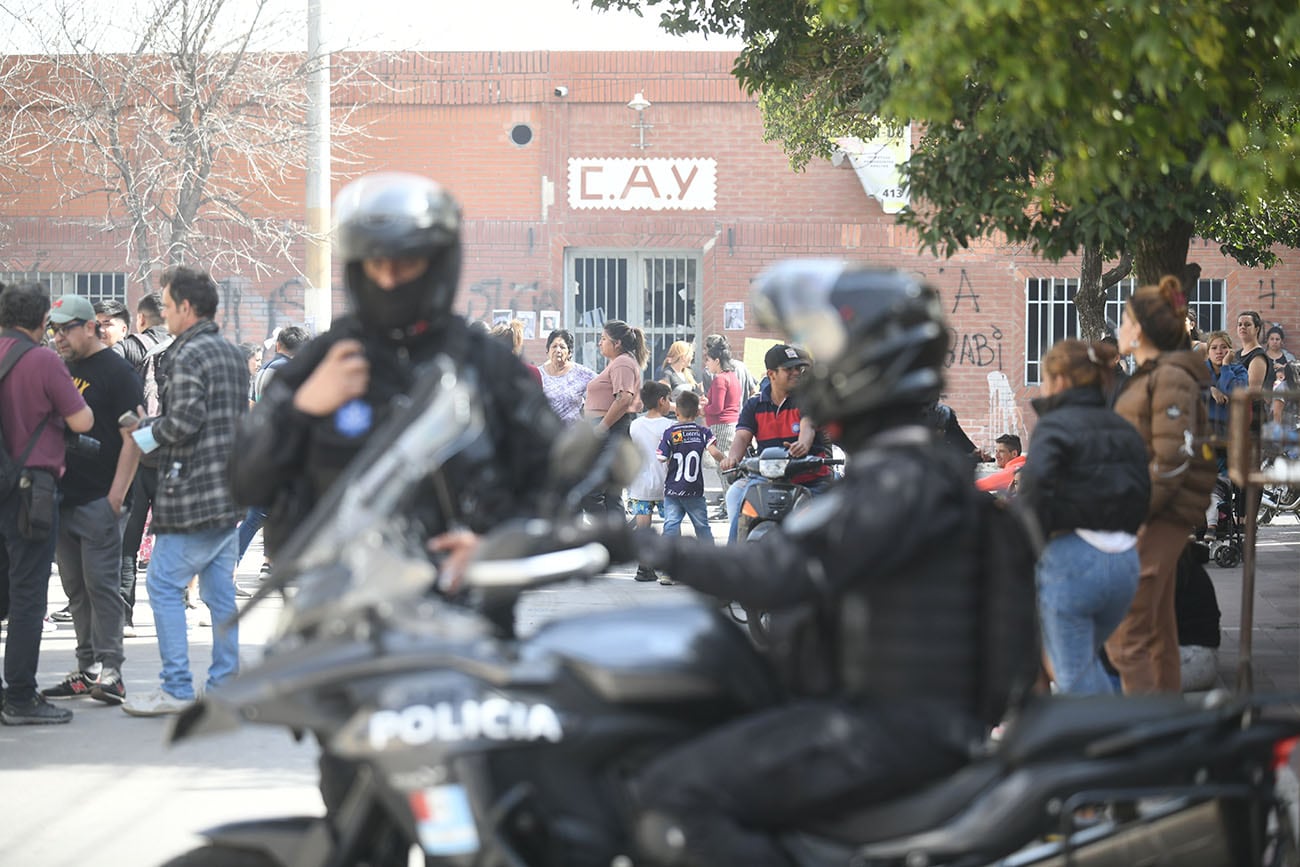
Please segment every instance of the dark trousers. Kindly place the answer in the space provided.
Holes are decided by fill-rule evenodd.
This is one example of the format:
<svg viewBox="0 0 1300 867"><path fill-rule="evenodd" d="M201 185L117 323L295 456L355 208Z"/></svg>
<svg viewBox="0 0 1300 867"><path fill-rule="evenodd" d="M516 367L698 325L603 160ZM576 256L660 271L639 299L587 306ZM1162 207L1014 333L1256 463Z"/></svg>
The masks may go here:
<svg viewBox="0 0 1300 867"><path fill-rule="evenodd" d="M8 565L5 577L8 591L8 628L4 651L4 680L7 686L7 700L25 702L35 697L37 685L36 678L42 634L42 623L48 603L48 588L57 534L57 525L45 540L34 541L23 538L17 531L18 496L11 496L0 502L0 535Z"/></svg>
<svg viewBox="0 0 1300 867"><path fill-rule="evenodd" d="M76 654L79 670L88 671L95 662L119 671L124 660L123 641L124 608L119 594L121 566L121 537L118 519L105 497L79 506L61 505L56 557L76 636Z"/></svg>
<svg viewBox="0 0 1300 867"><path fill-rule="evenodd" d="M620 484L596 491L584 498L581 510L593 516L606 516L623 521L627 520L625 505L622 497L623 488ZM637 414L628 412L609 428L602 450L602 457L607 450L618 447L618 443L630 440L630 426Z"/></svg>
<svg viewBox="0 0 1300 867"><path fill-rule="evenodd" d="M969 762L970 742L983 733L979 726L933 705L854 705L829 701L798 703L739 720L680 746L654 762L637 780L636 795L641 811L637 840L649 859L695 867L730 864L752 867L789 867L793 863L773 832L796 827L802 817L826 818L844 810L897 797L952 772ZM669 827L684 832L685 851L667 845Z"/></svg>
<svg viewBox="0 0 1300 867"><path fill-rule="evenodd" d="M250 507L238 527L238 547L237 563L242 561L243 557L256 534L263 526L268 516L267 510L257 507Z"/></svg>
<svg viewBox="0 0 1300 867"><path fill-rule="evenodd" d="M130 560L130 568L122 568L120 572L120 593L126 607L126 623L133 624L132 614L135 602L136 576L135 559L141 543L148 514L157 492L158 476L156 468L140 465L131 488L131 507L123 530L121 550L123 558Z"/></svg>

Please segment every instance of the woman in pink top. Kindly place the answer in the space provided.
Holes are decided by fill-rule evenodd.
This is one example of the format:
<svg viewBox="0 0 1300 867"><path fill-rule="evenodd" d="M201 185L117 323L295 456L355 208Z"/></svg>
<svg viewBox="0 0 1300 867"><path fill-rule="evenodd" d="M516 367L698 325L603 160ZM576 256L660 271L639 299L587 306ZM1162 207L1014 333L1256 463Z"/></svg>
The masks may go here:
<svg viewBox="0 0 1300 867"><path fill-rule="evenodd" d="M608 432L610 444L628 438L631 422L640 408L639 393L643 378L642 372L650 356L642 330L619 320L609 320L605 324L599 343L600 352L608 361L604 369L588 383L585 401L585 415L599 430ZM610 489L593 497L589 510L604 509L608 514L622 516L624 512L621 490Z"/></svg>
<svg viewBox="0 0 1300 867"><path fill-rule="evenodd" d="M705 369L712 376L704 411L705 421L714 434L718 448L725 454L730 450L741 405L742 388L727 347L720 344L712 344L706 349Z"/></svg>

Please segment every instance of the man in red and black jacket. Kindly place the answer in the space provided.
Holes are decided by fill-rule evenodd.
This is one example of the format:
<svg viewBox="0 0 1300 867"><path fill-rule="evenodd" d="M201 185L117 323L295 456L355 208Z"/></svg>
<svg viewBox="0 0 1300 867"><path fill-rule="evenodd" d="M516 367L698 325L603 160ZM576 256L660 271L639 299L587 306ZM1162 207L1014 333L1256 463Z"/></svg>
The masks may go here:
<svg viewBox="0 0 1300 867"><path fill-rule="evenodd" d="M812 454L830 456L830 442L826 436L810 425L803 425L800 410L793 396L802 375L811 364L811 359L802 348L778 343L765 354L767 380L758 394L748 400L741 409L736 428L736 433L727 457L719 464L722 471L733 469L745 455L751 443L760 454L766 447L785 447L793 459ZM731 522L728 541L735 542L737 532L737 522L747 485L743 479L727 491L726 503ZM791 481L809 488L814 493L822 493L833 479L829 467L821 467L792 477Z"/></svg>

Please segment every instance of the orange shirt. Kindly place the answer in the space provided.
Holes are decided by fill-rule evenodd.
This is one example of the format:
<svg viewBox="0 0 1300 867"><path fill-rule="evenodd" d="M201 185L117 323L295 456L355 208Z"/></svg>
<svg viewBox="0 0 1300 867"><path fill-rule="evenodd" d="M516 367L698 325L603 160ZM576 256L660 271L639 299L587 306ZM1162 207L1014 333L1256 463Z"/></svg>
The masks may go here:
<svg viewBox="0 0 1300 867"><path fill-rule="evenodd" d="M1010 459L1005 466L995 472L976 480L976 486L980 491L989 492L1002 492L1007 490L1015 480L1016 473L1024 464L1027 456L1019 455Z"/></svg>

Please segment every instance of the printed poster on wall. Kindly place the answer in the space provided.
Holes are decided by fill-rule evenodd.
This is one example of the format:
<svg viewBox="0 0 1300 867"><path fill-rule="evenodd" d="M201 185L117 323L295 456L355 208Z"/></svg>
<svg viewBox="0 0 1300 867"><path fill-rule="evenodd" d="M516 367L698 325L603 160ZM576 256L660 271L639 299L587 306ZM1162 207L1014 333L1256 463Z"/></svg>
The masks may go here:
<svg viewBox="0 0 1300 867"><path fill-rule="evenodd" d="M867 194L879 202L885 214L896 214L909 204L909 194L902 184L900 167L910 159L911 130L910 124L900 128L882 127L878 135L867 141L847 137L836 140L837 147L849 160Z"/></svg>

